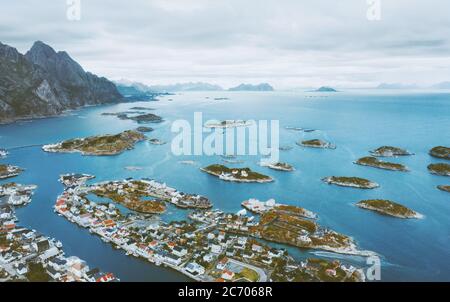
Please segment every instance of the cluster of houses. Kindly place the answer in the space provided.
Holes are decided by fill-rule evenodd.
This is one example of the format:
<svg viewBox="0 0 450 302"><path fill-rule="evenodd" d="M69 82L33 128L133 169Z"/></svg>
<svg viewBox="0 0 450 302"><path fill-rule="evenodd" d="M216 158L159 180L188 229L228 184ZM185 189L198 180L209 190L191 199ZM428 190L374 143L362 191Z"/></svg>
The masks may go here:
<svg viewBox="0 0 450 302"><path fill-rule="evenodd" d="M307 266L294 260L285 250L277 249L261 243L249 235L251 228L259 224L252 216L248 217L246 213L234 214L227 213L217 210L196 210L188 215L191 221L180 221L164 222L156 215L144 215L136 213L129 213L125 215L112 203L104 204L87 200L86 195L95 185L87 187L82 185L69 185L57 200L55 206L55 212L80 226L88 228L91 233L100 236L103 241L110 243L116 248L124 250L127 255L142 258L157 265L164 265L172 268L198 281L270 281L271 272L278 270L300 269ZM174 189L152 180L144 180L145 184L149 186L153 195L160 198L170 196L174 198L183 198L184 194L178 192ZM107 183L108 186L114 186L113 190L128 192L129 188L124 181ZM248 276L242 273L244 270Z"/></svg>
<svg viewBox="0 0 450 302"><path fill-rule="evenodd" d="M14 209L14 203L7 203L8 198L0 202L0 280L5 281L11 280L24 281L52 281L69 282L73 281L88 282L97 282L118 281L112 273L106 274L101 272L97 269L91 270L86 263L77 257L65 257L61 243L53 239L51 239L33 230L22 227L16 225L17 220ZM2 194L9 193L14 196L23 191L28 193L24 194L30 197L33 186L19 186L17 187L11 186L6 190L2 190ZM45 275L45 280L34 280L32 276L40 275Z"/></svg>
<svg viewBox="0 0 450 302"><path fill-rule="evenodd" d="M31 202L31 198L36 187L35 185L24 185L13 183L9 183L0 186L0 204L8 204L14 206L22 206L27 204Z"/></svg>

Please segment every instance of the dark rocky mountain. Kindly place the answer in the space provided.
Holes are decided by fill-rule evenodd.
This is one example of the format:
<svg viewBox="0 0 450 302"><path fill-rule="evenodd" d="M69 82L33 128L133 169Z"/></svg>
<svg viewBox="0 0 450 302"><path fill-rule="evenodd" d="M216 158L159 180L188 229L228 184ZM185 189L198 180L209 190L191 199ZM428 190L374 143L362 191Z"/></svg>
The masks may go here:
<svg viewBox="0 0 450 302"><path fill-rule="evenodd" d="M227 90L232 91L273 91L274 89L270 84L266 83L262 83L257 85L247 84L241 84L235 87L230 88Z"/></svg>
<svg viewBox="0 0 450 302"><path fill-rule="evenodd" d="M24 55L20 54L15 48L0 43L0 122L11 122L18 119L51 116L59 114L65 110L78 108L82 106L118 102L124 100L115 85L105 78L87 72L65 52L56 52L49 46L39 41Z"/></svg>

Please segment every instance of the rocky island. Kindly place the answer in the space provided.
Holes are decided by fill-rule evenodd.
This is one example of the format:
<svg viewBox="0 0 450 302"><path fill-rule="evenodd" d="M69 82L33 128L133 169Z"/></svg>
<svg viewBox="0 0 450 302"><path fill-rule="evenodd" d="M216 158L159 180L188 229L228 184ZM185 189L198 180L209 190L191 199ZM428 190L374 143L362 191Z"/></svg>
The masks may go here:
<svg viewBox="0 0 450 302"><path fill-rule="evenodd" d="M134 116L128 117L128 119L135 121L138 123L158 123L163 121L163 120L160 116L150 113L144 113L146 114L142 114Z"/></svg>
<svg viewBox="0 0 450 302"><path fill-rule="evenodd" d="M225 120L223 121L211 121L207 122L204 126L206 128L225 128L244 127L251 126L253 123L251 121L239 120Z"/></svg>
<svg viewBox="0 0 450 302"><path fill-rule="evenodd" d="M163 145L167 143L164 141L162 141L156 138L152 138L148 140L151 144L156 145Z"/></svg>
<svg viewBox="0 0 450 302"><path fill-rule="evenodd" d="M429 153L430 155L438 158L450 160L450 147L438 146L433 148L429 151Z"/></svg>
<svg viewBox="0 0 450 302"><path fill-rule="evenodd" d="M126 111L124 112L115 112L111 113L107 112L101 114L101 115L106 116L115 116L120 119L123 120L131 120L135 121L140 124L149 123L159 123L163 121L162 117L159 116L155 114L150 113L138 112Z"/></svg>
<svg viewBox="0 0 450 302"><path fill-rule="evenodd" d="M409 171L407 167L401 164L384 161L382 161L376 158L377 157L367 156L369 157L365 157L361 158L354 162L356 164L360 165L373 167L381 169L396 171L405 171L403 172Z"/></svg>
<svg viewBox="0 0 450 302"><path fill-rule="evenodd" d="M136 143L145 140L145 136L141 133L132 130L128 130L121 133L113 135L102 135L83 138L71 139L58 143L43 146L43 150L47 152L53 152L70 153L79 152L85 155L117 155L127 150L133 149Z"/></svg>
<svg viewBox="0 0 450 302"><path fill-rule="evenodd" d="M427 167L430 172L430 173L442 176L450 176L450 164L444 163L437 163L435 164L431 164Z"/></svg>
<svg viewBox="0 0 450 302"><path fill-rule="evenodd" d="M328 142L318 139L313 139L311 140L306 140L299 142L297 142L297 145L305 147L317 148L330 149L335 149L336 147L336 146Z"/></svg>
<svg viewBox="0 0 450 302"><path fill-rule="evenodd" d="M23 170L20 168L16 166L1 164L0 165L0 179L5 179L14 177L19 175Z"/></svg>
<svg viewBox="0 0 450 302"><path fill-rule="evenodd" d="M438 185L437 187L438 189L443 191L448 192L450 193L450 185Z"/></svg>
<svg viewBox="0 0 450 302"><path fill-rule="evenodd" d="M249 168L229 168L223 165L218 164L214 164L200 169L209 174L216 176L225 181L240 182L251 182L262 183L271 182L274 180L270 177L253 171Z"/></svg>
<svg viewBox="0 0 450 302"><path fill-rule="evenodd" d="M136 128L136 131L144 133L150 132L154 131L154 129L150 127L141 126L141 127Z"/></svg>
<svg viewBox="0 0 450 302"><path fill-rule="evenodd" d="M326 177L321 180L325 182L325 183L339 185L337 186L350 187L364 189L373 189L379 187L379 184L376 183L366 179L357 177L345 177L329 176L331 177Z"/></svg>
<svg viewBox="0 0 450 302"><path fill-rule="evenodd" d="M421 218L424 216L402 205L389 200L374 199L372 200L364 200L357 203L356 205L361 208L374 211L382 214L399 218Z"/></svg>
<svg viewBox="0 0 450 302"><path fill-rule="evenodd" d="M406 156L413 155L413 153L401 148L390 146L383 146L371 151L368 152L370 153L374 156L379 157L387 157L402 156Z"/></svg>
<svg viewBox="0 0 450 302"><path fill-rule="evenodd" d="M280 162L273 163L261 161L260 164L261 166L280 171L283 171L290 172L295 170L294 167L286 163Z"/></svg>

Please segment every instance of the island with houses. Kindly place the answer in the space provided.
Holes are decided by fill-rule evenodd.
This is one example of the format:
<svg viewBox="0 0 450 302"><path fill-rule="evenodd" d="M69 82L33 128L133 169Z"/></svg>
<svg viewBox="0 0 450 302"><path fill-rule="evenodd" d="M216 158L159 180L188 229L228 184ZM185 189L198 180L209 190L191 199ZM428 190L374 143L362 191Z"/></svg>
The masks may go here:
<svg viewBox="0 0 450 302"><path fill-rule="evenodd" d="M214 176L219 177L219 179L226 181L237 182L245 182L250 183L248 182L263 183L271 182L274 180L271 177L257 172L252 171L250 168L229 168L223 165L218 164L214 164L200 169L205 172Z"/></svg>
<svg viewBox="0 0 450 302"><path fill-rule="evenodd" d="M15 177L21 174L23 170L23 169L17 166L2 164L0 164L0 179L5 179Z"/></svg>
<svg viewBox="0 0 450 302"><path fill-rule="evenodd" d="M31 202L34 191L37 187L34 185L24 185L13 183L8 183L0 186L0 238L0 282L108 282L121 281L112 273L106 273L102 272L97 268L90 268L86 262L75 256L66 256L64 252L62 243L53 238L47 237L36 230L20 226L17 218L15 209L20 206L24 206Z"/></svg>
<svg viewBox="0 0 450 302"><path fill-rule="evenodd" d="M41 148L46 152L63 153L73 153L78 152L84 155L117 155L123 152L134 148L135 144L146 139L146 138L142 133L132 130L129 130L113 135L100 135L83 138L70 139L59 143L46 145Z"/></svg>
<svg viewBox="0 0 450 302"><path fill-rule="evenodd" d="M123 251L129 256L138 257L156 265L161 265L175 270L196 281L209 282L213 281L222 282L249 281L253 282L284 281L365 281L365 276L359 268L336 261L312 258L308 258L302 261L295 260L286 250L270 246L262 239L299 247L323 249L343 253L363 255L372 255L372 252L358 250L351 238L319 226L312 220L311 212L296 207L266 202L267 208L261 212L261 217L258 223L253 216L249 216L241 211L237 214L225 213L219 210L196 209L188 215L188 220L165 222L154 214L144 214L133 211L125 216L114 201L110 204L100 203L84 198L94 185L85 185L86 175L64 179L65 191L57 198L54 208L56 213L81 227L86 228L94 235L98 235L104 241ZM166 195L168 190L175 195L173 190L155 182L152 186L156 191L152 193ZM111 182L118 188L127 180ZM248 207L253 207L256 203L252 201Z"/></svg>

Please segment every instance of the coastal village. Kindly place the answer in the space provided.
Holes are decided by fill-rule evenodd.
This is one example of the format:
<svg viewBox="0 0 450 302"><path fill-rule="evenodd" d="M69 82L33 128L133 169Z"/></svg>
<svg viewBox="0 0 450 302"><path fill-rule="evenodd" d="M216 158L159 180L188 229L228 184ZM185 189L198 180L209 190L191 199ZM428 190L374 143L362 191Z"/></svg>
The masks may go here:
<svg viewBox="0 0 450 302"><path fill-rule="evenodd" d="M180 211L188 208L195 209L189 215L190 221L173 221L169 223L163 221L155 214L133 212L125 215L114 203L99 203L89 200L87 196L105 185L104 183L89 185L85 182L94 176L79 174L63 175L60 180L65 186L65 190L58 198L55 205L55 212L81 227L88 228L91 234L100 236L104 242L112 244L115 248L123 250L129 256L142 258L156 265L162 265L173 269L197 281L300 281L364 281L364 275L355 267L342 264L337 261L330 262L325 260L311 259L299 262L295 260L283 249L277 249L259 240L247 232L259 224L254 217L247 217L245 209L237 214L228 214L218 210L205 209L212 207L202 197L196 196L193 200L192 195L178 192L174 189L153 180L145 180L147 195L157 196L162 200L180 205ZM110 190L122 194L130 194L124 191L136 181L128 178L128 180L107 183ZM254 201L245 205L250 209L257 209ZM313 219L314 214L306 210L302 213ZM272 207L281 207L280 211L289 210L272 202ZM197 202L203 200L202 204Z"/></svg>
<svg viewBox="0 0 450 302"><path fill-rule="evenodd" d="M111 273L104 273L95 268L91 269L86 262L74 256L66 256L64 252L62 243L52 238L47 237L35 230L22 227L17 224L18 220L15 214L15 208L26 205L31 202L33 192L37 187L33 185L23 185L12 183L0 185L0 282L10 281L63 282L105 282L120 281Z"/></svg>

